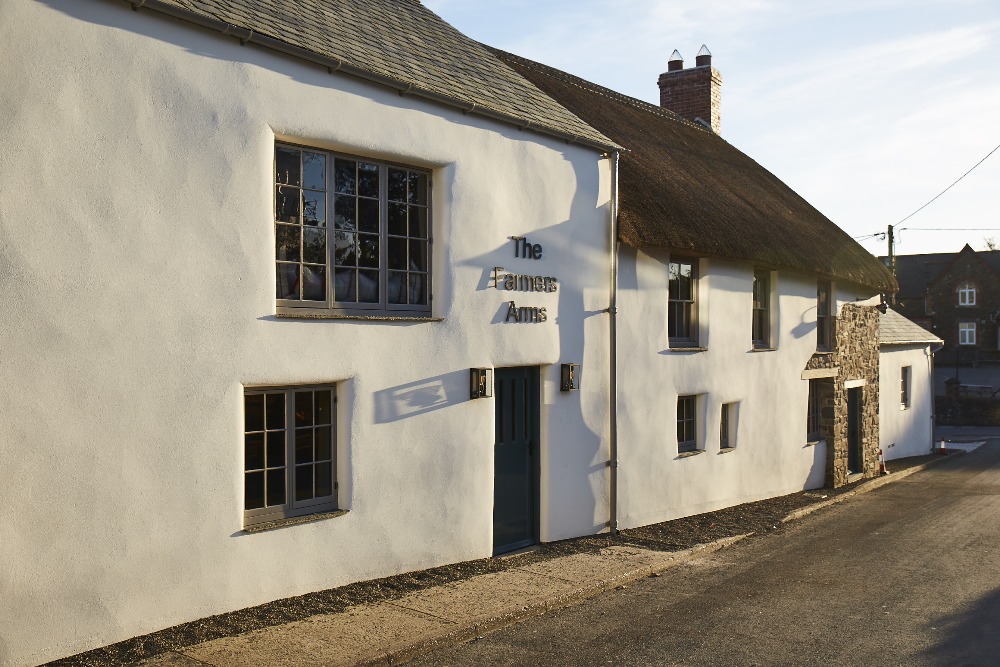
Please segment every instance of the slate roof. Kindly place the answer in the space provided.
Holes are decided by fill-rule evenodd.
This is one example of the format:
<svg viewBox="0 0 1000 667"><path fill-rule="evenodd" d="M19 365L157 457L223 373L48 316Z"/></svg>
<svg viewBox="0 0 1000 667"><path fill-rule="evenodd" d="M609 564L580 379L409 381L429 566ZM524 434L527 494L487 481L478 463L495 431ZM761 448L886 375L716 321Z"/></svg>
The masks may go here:
<svg viewBox="0 0 1000 667"><path fill-rule="evenodd" d="M880 314L879 321L880 345L896 345L920 343L943 344L943 340L931 332L921 327L907 318L891 309L887 309L885 313Z"/></svg>
<svg viewBox="0 0 1000 667"><path fill-rule="evenodd" d="M416 0L143 0L124 0L133 4L215 29L247 41L289 53L342 72L388 85L410 94L431 98L471 113L503 120L519 127L604 149L617 147L612 141L572 114L499 61L483 46L459 32Z"/></svg>
<svg viewBox="0 0 1000 667"><path fill-rule="evenodd" d="M925 298L927 288L945 271L958 256L960 252L953 252L896 256L896 278L900 288L896 298ZM975 256L996 273L1000 276L1000 251L975 251ZM889 261L886 257L880 257L883 262Z"/></svg>
<svg viewBox="0 0 1000 667"><path fill-rule="evenodd" d="M635 247L659 247L700 256L734 258L772 267L795 269L861 284L882 292L895 292L896 284L888 270L871 254L775 176L719 136L660 107L632 98L550 67L495 49L497 56L567 108L629 151L621 157L619 179L620 240Z"/></svg>

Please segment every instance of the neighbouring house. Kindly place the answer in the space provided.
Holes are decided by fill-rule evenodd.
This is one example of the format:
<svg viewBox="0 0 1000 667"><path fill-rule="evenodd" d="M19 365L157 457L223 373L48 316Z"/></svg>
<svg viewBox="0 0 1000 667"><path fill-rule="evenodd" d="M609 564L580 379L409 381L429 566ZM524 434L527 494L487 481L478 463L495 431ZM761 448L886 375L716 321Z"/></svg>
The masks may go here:
<svg viewBox="0 0 1000 667"><path fill-rule="evenodd" d="M36 664L198 618L353 582L496 554L528 545L650 523L879 473L879 294L896 289L889 271L790 188L719 136L721 79L706 48L688 70L677 55L660 78L661 99L678 112L635 100L551 68L481 46L413 0L7 0L0 35L4 63L0 227L9 316L0 325L3 417L0 430L1 665Z"/></svg>
<svg viewBox="0 0 1000 667"><path fill-rule="evenodd" d="M618 290L618 517L621 527L637 526L811 487L846 484L850 475L874 476L878 470L878 293L896 289L890 274L876 259L786 185L718 135L721 75L711 66L711 54L703 47L693 68L685 69L677 51L659 81L662 103L678 100L677 112L631 98L547 66L499 51L501 59L589 124L626 148L619 175L620 248Z"/></svg>
<svg viewBox="0 0 1000 667"><path fill-rule="evenodd" d="M929 454L933 445L934 407L933 366L934 354L944 344L940 338L891 309L879 316L879 339L880 409L879 413L880 445L886 461L899 458Z"/></svg>
<svg viewBox="0 0 1000 667"><path fill-rule="evenodd" d="M895 256L895 273L899 286L895 307L900 313L944 340L944 348L935 356L939 364L974 364L1000 361L1000 250L976 251L966 244L960 252Z"/></svg>

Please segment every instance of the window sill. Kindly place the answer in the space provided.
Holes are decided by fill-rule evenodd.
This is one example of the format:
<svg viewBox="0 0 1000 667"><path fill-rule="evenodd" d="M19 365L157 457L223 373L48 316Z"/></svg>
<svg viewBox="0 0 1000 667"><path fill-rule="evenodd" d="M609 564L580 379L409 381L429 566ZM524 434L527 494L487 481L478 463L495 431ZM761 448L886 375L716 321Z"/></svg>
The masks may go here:
<svg viewBox="0 0 1000 667"><path fill-rule="evenodd" d="M705 352L708 348L693 345L689 346L677 345L671 345L665 350L669 353L690 353Z"/></svg>
<svg viewBox="0 0 1000 667"><path fill-rule="evenodd" d="M677 458L687 458L695 456L704 453L704 450L700 449L696 449L691 451L681 452L677 455Z"/></svg>
<svg viewBox="0 0 1000 667"><path fill-rule="evenodd" d="M318 312L314 311L298 312L283 310L276 313L277 319L300 319L333 320L381 321L390 322L436 322L445 321L442 317L407 315L369 315L329 312Z"/></svg>
<svg viewBox="0 0 1000 667"><path fill-rule="evenodd" d="M314 514L278 519L246 526L241 531L246 534L251 534L273 530L296 525L315 522L342 516L348 513L348 510L333 510Z"/></svg>
<svg viewBox="0 0 1000 667"><path fill-rule="evenodd" d="M826 440L824 439L817 439L819 440L814 440L808 441L805 445L805 447L813 447L821 444L825 444Z"/></svg>
<svg viewBox="0 0 1000 667"><path fill-rule="evenodd" d="M752 353L763 352L770 352L777 351L777 348L771 347L754 347L747 351Z"/></svg>
<svg viewBox="0 0 1000 667"><path fill-rule="evenodd" d="M719 454L724 454L732 452L736 450L736 447L721 447L719 451Z"/></svg>
<svg viewBox="0 0 1000 667"><path fill-rule="evenodd" d="M901 405L900 407L900 411L905 411L910 409L910 406L908 405Z"/></svg>

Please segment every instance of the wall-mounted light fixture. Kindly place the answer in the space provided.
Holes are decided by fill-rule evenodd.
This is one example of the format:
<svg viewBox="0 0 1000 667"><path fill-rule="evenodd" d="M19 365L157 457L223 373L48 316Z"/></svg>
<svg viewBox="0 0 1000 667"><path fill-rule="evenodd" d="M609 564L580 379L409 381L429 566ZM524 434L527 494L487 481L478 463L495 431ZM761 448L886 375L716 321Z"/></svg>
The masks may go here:
<svg viewBox="0 0 1000 667"><path fill-rule="evenodd" d="M580 385L579 376L580 368L580 364L572 363L565 363L561 365L561 391L569 391L578 390Z"/></svg>
<svg viewBox="0 0 1000 667"><path fill-rule="evenodd" d="M470 371L470 399L489 398L493 396L493 370L490 368L472 368Z"/></svg>

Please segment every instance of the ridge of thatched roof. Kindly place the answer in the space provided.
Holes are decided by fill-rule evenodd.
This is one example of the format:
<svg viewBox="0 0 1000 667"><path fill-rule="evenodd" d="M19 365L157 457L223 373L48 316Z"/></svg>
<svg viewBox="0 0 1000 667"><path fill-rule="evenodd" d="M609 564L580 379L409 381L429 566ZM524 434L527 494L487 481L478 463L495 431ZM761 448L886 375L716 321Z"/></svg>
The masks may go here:
<svg viewBox="0 0 1000 667"><path fill-rule="evenodd" d="M897 286L889 270L847 234L774 175L719 136L667 110L513 54L493 49L499 58L565 107L627 150L619 163L619 240L635 247L658 247L701 256L733 258L775 268L794 269L863 285L882 292L894 292Z"/></svg>

